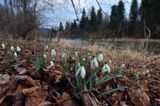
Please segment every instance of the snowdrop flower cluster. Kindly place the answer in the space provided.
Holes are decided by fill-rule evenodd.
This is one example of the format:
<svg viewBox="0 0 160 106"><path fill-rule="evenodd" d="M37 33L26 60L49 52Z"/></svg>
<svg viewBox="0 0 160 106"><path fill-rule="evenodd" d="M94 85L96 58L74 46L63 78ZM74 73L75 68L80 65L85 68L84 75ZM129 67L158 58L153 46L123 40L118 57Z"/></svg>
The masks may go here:
<svg viewBox="0 0 160 106"><path fill-rule="evenodd" d="M51 57L54 59L56 55L56 51L57 50L53 49L51 51Z"/></svg>
<svg viewBox="0 0 160 106"><path fill-rule="evenodd" d="M95 56L91 61L90 63L91 67L91 69L94 69L99 66L98 65L97 59Z"/></svg>
<svg viewBox="0 0 160 106"><path fill-rule="evenodd" d="M102 68L102 72L105 73L106 72L110 73L111 69L110 68L106 63Z"/></svg>
<svg viewBox="0 0 160 106"><path fill-rule="evenodd" d="M103 61L104 57L102 52L100 52L98 56L98 61L101 62Z"/></svg>
<svg viewBox="0 0 160 106"><path fill-rule="evenodd" d="M1 46L2 46L2 49L5 49L5 44L3 42Z"/></svg>
<svg viewBox="0 0 160 106"><path fill-rule="evenodd" d="M86 72L84 66L80 66L77 71L76 74L77 77L80 73L80 76L83 80L86 74Z"/></svg>

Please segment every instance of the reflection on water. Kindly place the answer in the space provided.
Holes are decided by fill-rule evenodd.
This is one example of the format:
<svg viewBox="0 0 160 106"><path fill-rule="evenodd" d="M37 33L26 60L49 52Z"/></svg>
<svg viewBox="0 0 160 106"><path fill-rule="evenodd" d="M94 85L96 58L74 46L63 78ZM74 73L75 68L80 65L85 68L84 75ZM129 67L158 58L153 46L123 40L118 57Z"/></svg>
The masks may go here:
<svg viewBox="0 0 160 106"><path fill-rule="evenodd" d="M100 45L104 47L106 47L112 45L112 46L117 48L118 49L126 50L128 49L132 49L136 50L141 51L147 50L149 53L160 54L160 41L150 41L146 42L148 41L133 40L129 40L123 41L119 40L115 41L117 40L89 40L73 39L68 39L67 42L72 45L78 46L91 45L95 44Z"/></svg>

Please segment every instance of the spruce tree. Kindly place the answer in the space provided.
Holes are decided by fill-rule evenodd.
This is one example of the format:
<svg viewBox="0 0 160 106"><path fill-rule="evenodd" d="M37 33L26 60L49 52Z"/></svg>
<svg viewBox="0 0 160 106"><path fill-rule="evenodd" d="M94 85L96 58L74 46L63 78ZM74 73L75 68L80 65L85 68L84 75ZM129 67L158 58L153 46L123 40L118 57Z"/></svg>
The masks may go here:
<svg viewBox="0 0 160 106"><path fill-rule="evenodd" d="M122 34L124 30L125 14L125 11L124 4L122 0L120 0L118 4L118 8L117 6L118 10L117 8L118 16L118 20L119 22L117 24L118 26L117 30L118 34L117 32L118 36L122 36Z"/></svg>
<svg viewBox="0 0 160 106"><path fill-rule="evenodd" d="M120 0L118 4L118 16L121 24L122 22L123 24L125 17L125 11L124 4L122 0Z"/></svg>
<svg viewBox="0 0 160 106"><path fill-rule="evenodd" d="M65 25L65 30L69 30L70 28L70 23L67 21Z"/></svg>
<svg viewBox="0 0 160 106"><path fill-rule="evenodd" d="M135 23L137 21L138 13L138 5L137 0L132 0L130 11L130 21L131 23Z"/></svg>
<svg viewBox="0 0 160 106"><path fill-rule="evenodd" d="M96 8L92 7L90 15L90 28L92 31L96 31L97 27L97 18L96 14L95 9Z"/></svg>
<svg viewBox="0 0 160 106"><path fill-rule="evenodd" d="M82 16L80 22L80 29L85 29L86 27L86 13L85 9L83 9L82 14Z"/></svg>
<svg viewBox="0 0 160 106"><path fill-rule="evenodd" d="M103 18L102 11L100 8L97 13L97 25L100 26L102 25Z"/></svg>
<svg viewBox="0 0 160 106"><path fill-rule="evenodd" d="M117 27L118 29L117 23L119 22L118 13L118 7L115 5L114 4L111 8L111 12L110 19L109 27L111 32L111 34L116 35L117 33Z"/></svg>
<svg viewBox="0 0 160 106"><path fill-rule="evenodd" d="M59 27L59 31L62 31L63 30L63 26L62 22L60 22Z"/></svg>

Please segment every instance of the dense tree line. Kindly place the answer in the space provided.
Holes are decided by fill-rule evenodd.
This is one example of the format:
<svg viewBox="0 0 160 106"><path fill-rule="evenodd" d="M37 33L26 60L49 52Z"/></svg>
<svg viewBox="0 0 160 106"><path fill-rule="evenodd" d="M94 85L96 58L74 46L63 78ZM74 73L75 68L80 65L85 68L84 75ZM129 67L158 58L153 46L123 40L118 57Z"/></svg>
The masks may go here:
<svg viewBox="0 0 160 106"><path fill-rule="evenodd" d="M142 0L142 1L139 7L137 0L132 0L131 5L129 16L130 17L126 16L125 6L122 0L119 0L119 2L111 7L111 11L110 16L104 11L100 7L98 10L93 7L88 11L87 12L84 8L82 11L82 15L79 20L75 20L72 22L68 22L64 23L60 22L59 27L60 28L52 28L49 33L51 38L54 37L58 36L72 38L80 37L85 38L111 38L115 37L119 38L123 37L136 38L160 38L160 4L160 0ZM37 31L42 23L43 23L41 17L42 19L41 13L43 9L40 5L41 5L41 1L44 3L44 0L5 0L1 0L4 2L0 4L0 35L11 35L14 37L21 37L25 39L37 34Z"/></svg>
<svg viewBox="0 0 160 106"><path fill-rule="evenodd" d="M79 37L85 38L96 37L94 38L101 37L110 37L110 38L114 37L121 38L119 37L139 38L160 38L160 12L160 0L142 0L142 1L139 8L137 0L132 0L130 10L129 16L128 18L125 14L125 6L122 0L120 0L117 5L113 5L111 8L111 12L110 16L105 16L107 15L103 13L101 8L97 10L93 7L92 7L90 13L89 11L88 15L85 9L83 9L82 14L80 21L73 20L75 21L71 22L72 23L66 22L66 25L64 25L63 34L61 35L65 35L65 36L74 38ZM60 24L60 28L61 26L63 24Z"/></svg>

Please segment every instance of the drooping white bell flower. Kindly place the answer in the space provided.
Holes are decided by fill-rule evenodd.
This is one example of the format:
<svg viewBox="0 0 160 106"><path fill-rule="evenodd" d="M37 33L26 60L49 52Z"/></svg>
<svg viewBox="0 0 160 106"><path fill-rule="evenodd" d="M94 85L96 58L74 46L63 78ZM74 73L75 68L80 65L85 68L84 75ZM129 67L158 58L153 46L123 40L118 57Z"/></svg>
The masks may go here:
<svg viewBox="0 0 160 106"><path fill-rule="evenodd" d="M66 52L63 52L62 55L62 59L65 59L66 57Z"/></svg>
<svg viewBox="0 0 160 106"><path fill-rule="evenodd" d="M49 48L48 45L45 45L44 49L45 51Z"/></svg>
<svg viewBox="0 0 160 106"><path fill-rule="evenodd" d="M90 65L91 65L91 69L96 69L94 68L98 67L98 64L96 56L95 58L91 60Z"/></svg>
<svg viewBox="0 0 160 106"><path fill-rule="evenodd" d="M102 62L104 57L102 52L100 52L98 56L98 61L101 62Z"/></svg>
<svg viewBox="0 0 160 106"><path fill-rule="evenodd" d="M21 52L21 49L18 45L16 49L17 52Z"/></svg>
<svg viewBox="0 0 160 106"><path fill-rule="evenodd" d="M83 61L87 61L86 60L83 56L82 59Z"/></svg>
<svg viewBox="0 0 160 106"><path fill-rule="evenodd" d="M78 56L78 52L76 50L75 52L75 56Z"/></svg>
<svg viewBox="0 0 160 106"><path fill-rule="evenodd" d="M80 66L77 71L76 74L77 77L80 73L80 75L83 80L86 74L86 72L84 66Z"/></svg>
<svg viewBox="0 0 160 106"><path fill-rule="evenodd" d="M50 66L54 66L54 65L53 61L50 61Z"/></svg>
<svg viewBox="0 0 160 106"><path fill-rule="evenodd" d="M89 52L86 54L89 56L92 54Z"/></svg>
<svg viewBox="0 0 160 106"><path fill-rule="evenodd" d="M121 64L120 68L125 68L126 67L125 64Z"/></svg>
<svg viewBox="0 0 160 106"><path fill-rule="evenodd" d="M14 51L14 56L17 57L17 53L15 52Z"/></svg>
<svg viewBox="0 0 160 106"><path fill-rule="evenodd" d="M6 44L2 43L2 49L5 49L5 45Z"/></svg>
<svg viewBox="0 0 160 106"><path fill-rule="evenodd" d="M11 45L11 49L10 47L11 51L14 51L14 46Z"/></svg>
<svg viewBox="0 0 160 106"><path fill-rule="evenodd" d="M102 71L103 73L106 72L110 73L111 70L110 67L106 64L102 67Z"/></svg>
<svg viewBox="0 0 160 106"><path fill-rule="evenodd" d="M53 59L56 55L56 51L57 50L53 49L51 51L51 56Z"/></svg>
<svg viewBox="0 0 160 106"><path fill-rule="evenodd" d="M43 57L46 58L47 58L47 56L44 52Z"/></svg>
<svg viewBox="0 0 160 106"><path fill-rule="evenodd" d="M112 60L110 58L109 63L110 64L112 64Z"/></svg>
<svg viewBox="0 0 160 106"><path fill-rule="evenodd" d="M80 63L77 63L78 68L80 68Z"/></svg>

